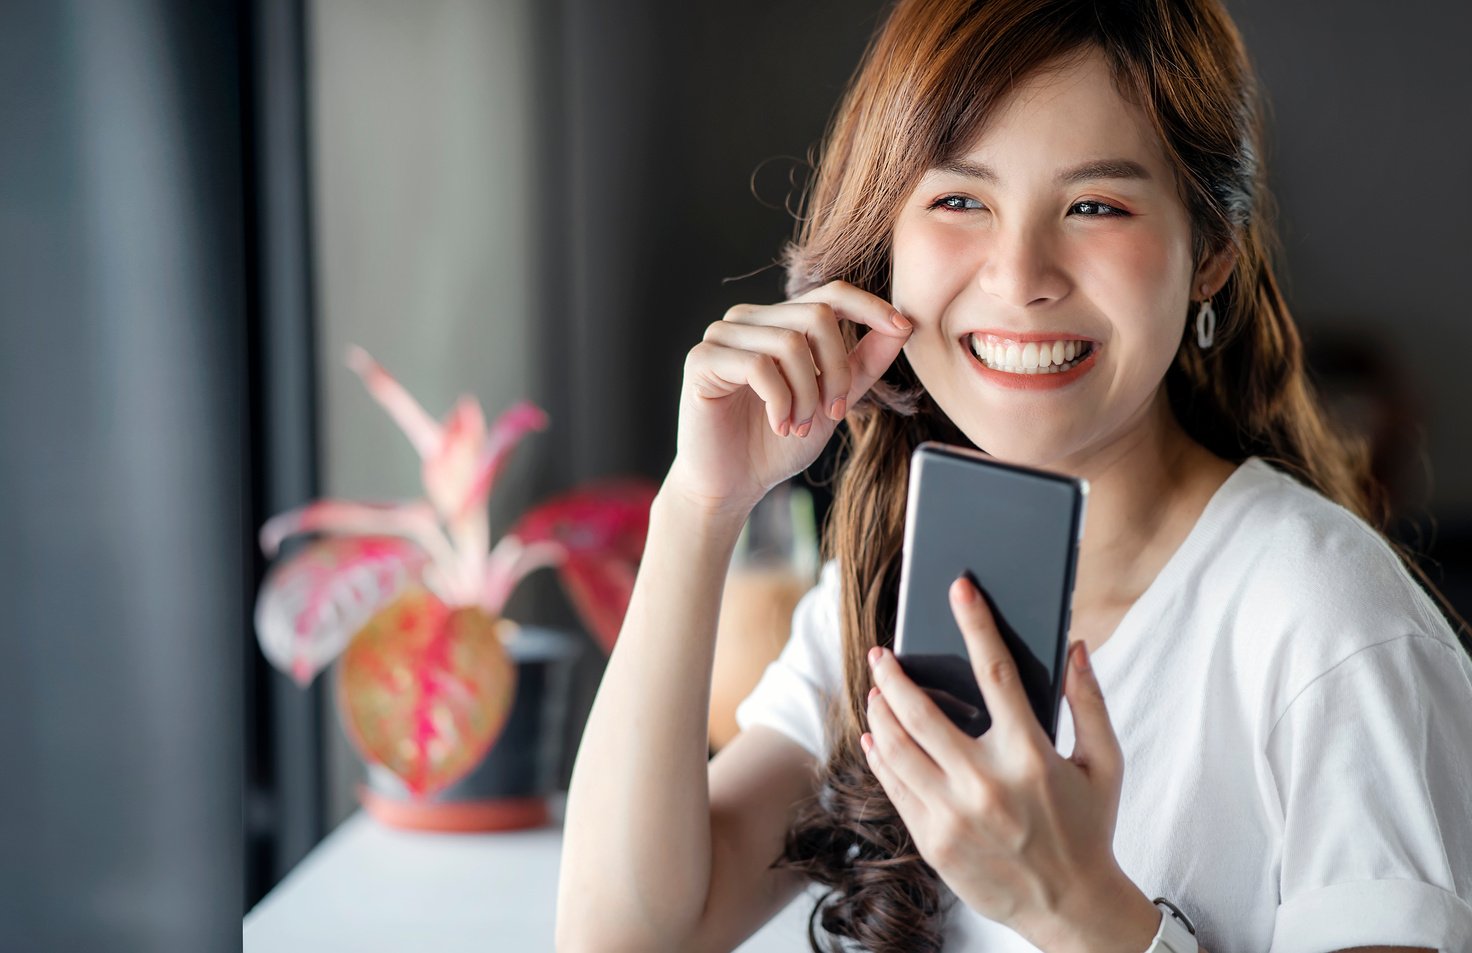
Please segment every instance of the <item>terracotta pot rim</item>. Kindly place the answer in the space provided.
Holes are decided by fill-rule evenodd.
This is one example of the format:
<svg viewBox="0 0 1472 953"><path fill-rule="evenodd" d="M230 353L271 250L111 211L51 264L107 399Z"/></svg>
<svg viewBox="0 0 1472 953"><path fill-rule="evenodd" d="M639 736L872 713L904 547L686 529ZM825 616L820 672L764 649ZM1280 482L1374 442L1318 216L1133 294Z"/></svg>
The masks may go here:
<svg viewBox="0 0 1472 953"><path fill-rule="evenodd" d="M476 801L444 802L396 799L375 791L365 783L357 786L358 799L371 816L388 825L406 829L457 832L474 832L529 829L545 826L551 821L546 796L496 798Z"/></svg>

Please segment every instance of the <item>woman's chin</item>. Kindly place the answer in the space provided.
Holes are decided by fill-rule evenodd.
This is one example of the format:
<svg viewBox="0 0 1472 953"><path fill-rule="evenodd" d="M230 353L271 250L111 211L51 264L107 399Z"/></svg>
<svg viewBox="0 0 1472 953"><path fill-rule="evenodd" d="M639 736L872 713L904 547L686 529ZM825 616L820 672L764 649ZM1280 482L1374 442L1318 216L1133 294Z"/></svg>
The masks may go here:
<svg viewBox="0 0 1472 953"><path fill-rule="evenodd" d="M994 426L970 427L963 424L960 429L981 450L1001 462L1017 465L1045 469L1058 469L1062 463L1077 452L1076 442L1059 435L1051 439L1036 432L1020 431L1016 428L1000 429Z"/></svg>

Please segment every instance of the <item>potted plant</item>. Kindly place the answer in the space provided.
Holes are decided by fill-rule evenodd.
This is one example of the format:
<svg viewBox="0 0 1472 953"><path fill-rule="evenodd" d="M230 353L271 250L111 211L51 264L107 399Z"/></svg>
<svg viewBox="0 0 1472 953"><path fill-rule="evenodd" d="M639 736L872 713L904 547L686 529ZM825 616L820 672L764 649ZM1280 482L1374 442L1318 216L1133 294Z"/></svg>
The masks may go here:
<svg viewBox="0 0 1472 953"><path fill-rule="evenodd" d="M347 362L407 436L422 459L423 498L386 502L320 500L271 517L260 530L260 545L273 558L286 538L299 534L322 535L271 566L256 601L255 626L266 659L304 687L338 658L335 696L339 719L368 767L369 784L358 789L367 810L390 824L445 829L492 829L543 824L551 785L546 756L567 699L555 689L574 656L576 640L568 633L516 624L501 612L518 583L536 568L554 567L576 613L602 649L609 652L622 624L646 538L655 485L639 478L588 483L528 510L492 548L487 501L511 451L528 432L547 428L547 414L526 400L503 412L488 430L479 401L463 395L442 422L433 419L406 390L362 349L352 347Z"/></svg>

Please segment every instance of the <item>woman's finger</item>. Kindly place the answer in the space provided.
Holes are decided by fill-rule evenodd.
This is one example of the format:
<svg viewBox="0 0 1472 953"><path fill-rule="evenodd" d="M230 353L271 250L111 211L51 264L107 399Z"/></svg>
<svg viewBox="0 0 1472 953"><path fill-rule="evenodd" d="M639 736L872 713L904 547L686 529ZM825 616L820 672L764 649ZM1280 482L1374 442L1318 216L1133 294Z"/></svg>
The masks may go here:
<svg viewBox="0 0 1472 953"><path fill-rule="evenodd" d="M894 319L898 312L894 305L882 298L847 282L833 281L808 291L792 299L793 302L822 301L832 306L839 317L863 325L884 335L907 341L911 328L896 323Z"/></svg>
<svg viewBox="0 0 1472 953"><path fill-rule="evenodd" d="M1017 663L1001 636L984 596L967 575L962 575L952 582L949 592L953 613L964 638L974 674L995 728L999 726L1009 732L1021 732L1033 740L1051 747L1031 707Z"/></svg>
<svg viewBox="0 0 1472 953"><path fill-rule="evenodd" d="M820 394L815 413L826 415L835 420L842 419L844 407L840 405L838 414L833 413L835 403L841 399L846 401L852 377L847 346L839 327L839 313L831 304L821 301L802 302L792 301L776 306L774 319L804 330L808 337L818 371Z"/></svg>
<svg viewBox="0 0 1472 953"><path fill-rule="evenodd" d="M872 387L875 380L893 363L914 328L888 301L846 282L834 280L778 305L737 305L727 312L725 321L753 325L777 325L802 330L809 336L820 394L811 407L803 403L800 394L794 416L796 423L810 418L808 410L841 419L845 410ZM840 320L863 326L875 333L875 339L865 346L866 333L851 352L839 325ZM862 360L863 381L855 380L855 359Z"/></svg>
<svg viewBox="0 0 1472 953"><path fill-rule="evenodd" d="M704 339L725 346L766 355L775 360L792 398L788 414L783 418L790 420L793 426L811 418L818 403L819 388L814 360L806 333L801 329L766 323L751 324L733 320L724 320L708 326ZM770 316L771 308L761 312Z"/></svg>
<svg viewBox="0 0 1472 953"><path fill-rule="evenodd" d="M1099 772L1112 781L1118 781L1122 772L1123 762L1122 750L1108 713L1102 690L1089 662L1086 645L1075 641L1068 654L1068 668L1065 678L1065 694L1069 701L1075 732L1075 746L1070 760L1093 773Z"/></svg>
<svg viewBox="0 0 1472 953"><path fill-rule="evenodd" d="M970 763L975 747L973 739L955 726L922 688L909 678L892 652L881 650L871 654L871 669L875 683L898 722L924 753L945 771L948 765L956 767Z"/></svg>
<svg viewBox="0 0 1472 953"><path fill-rule="evenodd" d="M833 307L823 302L785 302L763 308L739 310L729 314L725 321L734 327L712 329L707 335L707 340L714 334L733 341L762 342L766 337L746 332L750 328L783 328L805 337L811 374L813 400L804 402L806 392L794 385L795 401L791 422L795 427L821 414L840 419L829 412L835 400L846 396L851 376L847 351ZM766 345L753 343L758 348Z"/></svg>
<svg viewBox="0 0 1472 953"><path fill-rule="evenodd" d="M847 282L833 281L798 296L793 301L822 301L831 305L838 317L868 327L871 333L864 334L847 356L851 375L844 398L846 406L851 407L865 394L896 359L913 332L913 325L888 301Z"/></svg>
<svg viewBox="0 0 1472 953"><path fill-rule="evenodd" d="M792 393L776 359L760 352L725 346L712 341L705 341L693 347L687 359L687 378L699 396L711 399L723 397L748 385L765 404L769 423L774 432L784 436L793 403Z"/></svg>
<svg viewBox="0 0 1472 953"><path fill-rule="evenodd" d="M895 810L912 833L925 817L925 804L885 759L872 732L861 735L861 745L865 751L870 769L884 790Z"/></svg>
<svg viewBox="0 0 1472 953"><path fill-rule="evenodd" d="M915 742L895 715L882 691L871 691L868 702L868 716L871 735L882 758L904 779L907 786L920 795L933 797L939 794L946 783L943 769Z"/></svg>
<svg viewBox="0 0 1472 953"><path fill-rule="evenodd" d="M852 375L849 391L846 400L847 406L851 407L872 388L875 383L894 362L909 338L899 338L891 335L870 332L863 336L850 354L849 358Z"/></svg>

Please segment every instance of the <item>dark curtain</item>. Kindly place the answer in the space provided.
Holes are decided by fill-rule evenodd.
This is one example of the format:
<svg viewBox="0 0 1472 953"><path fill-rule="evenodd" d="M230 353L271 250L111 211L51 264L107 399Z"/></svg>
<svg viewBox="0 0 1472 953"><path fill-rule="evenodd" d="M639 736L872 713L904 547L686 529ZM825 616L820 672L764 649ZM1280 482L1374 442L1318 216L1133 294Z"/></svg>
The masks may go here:
<svg viewBox="0 0 1472 953"><path fill-rule="evenodd" d="M262 565L253 536L265 513L299 501L313 491L312 388L301 115L301 16L299 3L36 2L0 4L0 581L4 658L0 668L0 720L7 742L0 774L0 950L208 951L239 948L239 916L321 833L319 700L263 668L249 623Z"/></svg>
<svg viewBox="0 0 1472 953"><path fill-rule="evenodd" d="M251 600L268 565L255 542L255 531L268 517L319 495L318 429L311 260L305 17L304 0L257 0L246 7L241 33L248 46L244 57L246 190L250 203L248 258L251 322L251 443L257 450L250 471L253 493L245 543L251 559ZM242 662L245 678L245 908L253 906L326 834L325 761L322 730L326 701L322 678L303 689L268 665L249 631Z"/></svg>

